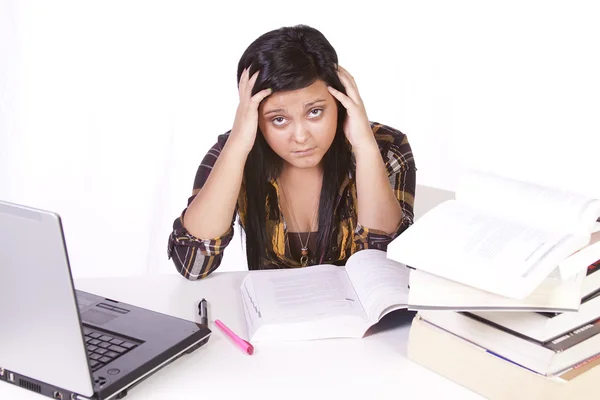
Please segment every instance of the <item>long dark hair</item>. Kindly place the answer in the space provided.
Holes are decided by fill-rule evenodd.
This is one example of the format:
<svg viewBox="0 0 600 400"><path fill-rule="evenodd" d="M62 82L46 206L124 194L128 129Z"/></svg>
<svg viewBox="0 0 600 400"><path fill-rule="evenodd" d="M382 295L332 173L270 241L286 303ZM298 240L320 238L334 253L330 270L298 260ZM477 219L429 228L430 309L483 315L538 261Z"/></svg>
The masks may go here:
<svg viewBox="0 0 600 400"><path fill-rule="evenodd" d="M300 89L308 86L317 80L321 80L345 94L346 92L337 74L337 53L322 33L304 24L291 27L285 27L265 33L252 42L240 59L237 71L237 83L244 69L250 67L250 77L259 69L260 71L251 95L270 87L274 92ZM278 215L275 190L268 180L278 178L284 162L270 147L265 140L259 127L253 148L248 155L244 170L244 183L247 207L245 220L246 248L249 269L263 269L266 263L270 268L277 267L277 260L271 246L266 224L266 204L270 204L270 215ZM331 146L324 156L323 161L324 173L319 205L316 260L322 262L330 243L337 216L333 217L336 198L343 180L351 167L351 151L345 140L343 125L346 115L346 109L336 100L338 112L337 131Z"/></svg>

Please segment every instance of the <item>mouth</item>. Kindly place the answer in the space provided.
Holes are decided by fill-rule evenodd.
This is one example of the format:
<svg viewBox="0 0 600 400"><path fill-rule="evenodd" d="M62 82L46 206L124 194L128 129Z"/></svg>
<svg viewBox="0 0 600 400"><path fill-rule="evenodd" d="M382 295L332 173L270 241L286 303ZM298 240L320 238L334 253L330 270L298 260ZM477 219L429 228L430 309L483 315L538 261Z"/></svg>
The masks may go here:
<svg viewBox="0 0 600 400"><path fill-rule="evenodd" d="M313 148L309 148L300 150L292 151L292 154L296 156L304 156L312 154L315 151L316 147L311 147Z"/></svg>

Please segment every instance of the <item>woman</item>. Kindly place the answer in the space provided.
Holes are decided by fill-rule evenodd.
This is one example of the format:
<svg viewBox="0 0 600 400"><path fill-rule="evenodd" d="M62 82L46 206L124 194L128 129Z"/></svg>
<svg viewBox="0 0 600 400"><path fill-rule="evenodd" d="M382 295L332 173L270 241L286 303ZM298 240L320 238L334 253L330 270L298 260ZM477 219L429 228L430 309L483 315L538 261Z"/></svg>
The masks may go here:
<svg viewBox="0 0 600 400"><path fill-rule="evenodd" d="M388 243L412 224L416 169L410 146L405 135L390 127L369 121L355 82L350 74L338 64L337 54L325 37L315 29L302 25L271 31L259 37L246 50L239 61L237 73L239 104L231 131L219 136L217 142L205 156L197 171L193 194L181 216L176 219L169 240L169 255L179 272L188 279L203 279L219 266L225 249L233 236L233 225L237 215L246 237L246 250L249 269L300 267L324 263L342 264L355 252L369 247L386 250Z"/></svg>

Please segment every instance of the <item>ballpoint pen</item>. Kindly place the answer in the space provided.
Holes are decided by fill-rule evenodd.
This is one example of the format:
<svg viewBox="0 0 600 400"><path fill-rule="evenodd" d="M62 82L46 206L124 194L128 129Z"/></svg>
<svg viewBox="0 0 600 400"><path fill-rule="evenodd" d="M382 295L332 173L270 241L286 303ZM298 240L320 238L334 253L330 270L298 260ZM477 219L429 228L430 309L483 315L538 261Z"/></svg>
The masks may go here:
<svg viewBox="0 0 600 400"><path fill-rule="evenodd" d="M201 323L208 327L208 318L207 303L205 299L204 298L199 302L198 307Z"/></svg>
<svg viewBox="0 0 600 400"><path fill-rule="evenodd" d="M214 322L227 336L233 340L233 342L245 352L250 355L252 355L254 351L254 347L247 341L242 339L238 336L226 326L218 319Z"/></svg>

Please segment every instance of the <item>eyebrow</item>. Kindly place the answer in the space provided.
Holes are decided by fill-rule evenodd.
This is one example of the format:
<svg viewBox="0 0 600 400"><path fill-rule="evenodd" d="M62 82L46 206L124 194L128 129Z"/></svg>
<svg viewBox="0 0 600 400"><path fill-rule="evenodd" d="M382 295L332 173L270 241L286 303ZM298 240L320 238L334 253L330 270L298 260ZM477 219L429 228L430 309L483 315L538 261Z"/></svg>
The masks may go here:
<svg viewBox="0 0 600 400"><path fill-rule="evenodd" d="M304 106L305 109L313 106L318 103L324 102L327 100L323 99L319 99L306 103ZM264 113L264 116L275 113L285 112L285 109L281 108L277 109L270 110Z"/></svg>

